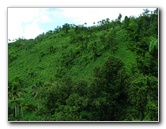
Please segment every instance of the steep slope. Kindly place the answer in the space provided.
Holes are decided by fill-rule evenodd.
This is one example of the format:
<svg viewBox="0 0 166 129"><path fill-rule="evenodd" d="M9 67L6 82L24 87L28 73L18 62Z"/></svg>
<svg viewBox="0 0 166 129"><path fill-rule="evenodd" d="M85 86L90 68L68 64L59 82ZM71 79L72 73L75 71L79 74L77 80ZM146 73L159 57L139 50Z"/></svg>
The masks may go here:
<svg viewBox="0 0 166 129"><path fill-rule="evenodd" d="M126 17L121 23L121 19L117 19L114 21L103 20L97 25L89 27L78 25L67 24L42 34L33 39L28 40L24 39L19 39L13 43L8 44L8 74L9 106L9 120L45 120L71 120L106 121L141 120L147 120L158 121L158 75L158 48L151 45L154 41L157 45L158 33L157 27L158 23L158 15L156 9L151 15L144 13L137 18L131 17ZM148 96L144 98L141 96Z"/></svg>

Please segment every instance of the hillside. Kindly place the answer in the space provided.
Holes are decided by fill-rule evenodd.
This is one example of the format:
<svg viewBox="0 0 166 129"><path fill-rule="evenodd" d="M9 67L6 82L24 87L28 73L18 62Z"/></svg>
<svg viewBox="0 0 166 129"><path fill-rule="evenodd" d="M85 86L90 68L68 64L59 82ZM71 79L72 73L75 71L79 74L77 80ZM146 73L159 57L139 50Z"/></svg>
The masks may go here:
<svg viewBox="0 0 166 129"><path fill-rule="evenodd" d="M107 18L90 27L86 27L86 23L83 25L65 24L38 36L34 39L23 39L19 38L17 41L8 44L8 93L9 97L8 104L8 120L11 121L158 121L158 8L155 11L150 13L147 9L138 17L127 17L121 22L121 13L116 20L111 21Z"/></svg>

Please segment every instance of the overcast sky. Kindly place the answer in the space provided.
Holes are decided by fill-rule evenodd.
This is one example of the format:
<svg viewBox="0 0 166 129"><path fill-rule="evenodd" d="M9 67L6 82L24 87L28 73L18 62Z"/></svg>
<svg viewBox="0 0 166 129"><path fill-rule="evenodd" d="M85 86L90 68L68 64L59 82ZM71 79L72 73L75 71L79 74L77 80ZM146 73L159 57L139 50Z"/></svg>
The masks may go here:
<svg viewBox="0 0 166 129"><path fill-rule="evenodd" d="M46 32L50 30L54 30L57 26L61 26L66 23L78 25L83 24L86 22L88 26L92 25L94 21L95 22L102 21L100 20L108 18L111 20L116 20L120 12L122 15L122 19L126 16L133 16L137 17L138 16L142 13L144 8L8 8L8 39L13 40L13 39L24 38L28 39L33 38L44 32ZM147 8L150 10L154 10L156 8Z"/></svg>

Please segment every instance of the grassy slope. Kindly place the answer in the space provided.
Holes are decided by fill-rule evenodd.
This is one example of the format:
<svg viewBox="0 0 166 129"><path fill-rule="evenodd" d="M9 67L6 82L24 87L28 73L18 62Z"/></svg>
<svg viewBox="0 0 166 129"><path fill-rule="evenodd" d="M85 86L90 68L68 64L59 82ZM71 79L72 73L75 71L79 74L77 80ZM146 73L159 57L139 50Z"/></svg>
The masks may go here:
<svg viewBox="0 0 166 129"><path fill-rule="evenodd" d="M112 49L111 48L106 50L107 51L102 51L102 55L98 57L95 61L91 58L93 58L93 53L91 49L85 49L81 51L80 47L77 43L71 43L70 40L71 36L70 35L66 35L62 33L57 33L59 34L52 34L48 36L44 35L43 37L44 41L37 43L23 43L19 47L15 44L9 45L9 51L10 55L16 55L17 53L17 59L11 62L9 62L8 72L8 77L10 82L12 82L16 76L20 76L25 82L27 86L27 90L38 81L42 81L45 83L50 81L51 79L56 80L56 75L59 68L61 68L65 69L65 73L67 73L71 75L74 80L85 78L91 78L93 75L93 71L94 67L100 67L104 62L104 61L108 56L108 55L112 54ZM132 52L128 50L127 49L127 42L123 41L123 37L117 37L115 42L118 42L118 49L113 55L118 58L122 60L122 61L125 65L126 70L130 73L130 67L131 69L133 63L135 63L135 59L136 55ZM72 60L73 63L68 67L62 66L61 61L62 60L62 56L66 54L68 57L69 55L70 51L80 51L82 52L81 53L75 56ZM97 47L102 47L99 38L105 31L98 31L94 33L94 39L89 41L86 48L90 48L91 44L95 41L97 42ZM49 51L51 45L55 50L52 54ZM43 54L45 56L40 56Z"/></svg>

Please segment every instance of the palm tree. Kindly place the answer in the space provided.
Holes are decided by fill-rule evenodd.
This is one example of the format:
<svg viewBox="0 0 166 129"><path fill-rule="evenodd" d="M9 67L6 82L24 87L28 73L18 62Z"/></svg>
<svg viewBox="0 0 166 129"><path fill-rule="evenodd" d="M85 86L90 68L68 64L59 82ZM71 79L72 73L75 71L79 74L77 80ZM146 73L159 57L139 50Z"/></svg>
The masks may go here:
<svg viewBox="0 0 166 129"><path fill-rule="evenodd" d="M39 100L41 99L41 92L42 82L38 82L37 84L31 87L31 91L30 92L34 98L35 100ZM40 107L39 108L40 104L39 106L39 101L38 102L38 111Z"/></svg>
<svg viewBox="0 0 166 129"><path fill-rule="evenodd" d="M22 99L24 94L27 93L25 92L27 91L22 88L21 87L20 83L15 81L13 83L9 83L8 92L9 102L13 104L14 104L14 111L15 109L14 113L15 115L13 116L17 117L18 115L17 110L17 108L19 113L19 107L20 109L22 118L23 116L22 103L20 102L24 99Z"/></svg>
<svg viewBox="0 0 166 129"><path fill-rule="evenodd" d="M149 47L149 52L151 52L155 50L158 50L158 39L155 39L151 41Z"/></svg>

